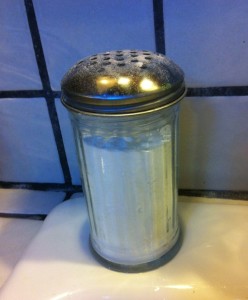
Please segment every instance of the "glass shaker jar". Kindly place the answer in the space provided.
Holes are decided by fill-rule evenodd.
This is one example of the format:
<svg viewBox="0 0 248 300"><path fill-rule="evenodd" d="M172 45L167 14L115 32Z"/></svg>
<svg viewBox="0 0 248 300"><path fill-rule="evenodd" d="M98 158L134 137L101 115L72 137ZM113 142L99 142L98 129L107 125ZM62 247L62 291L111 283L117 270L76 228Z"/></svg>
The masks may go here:
<svg viewBox="0 0 248 300"><path fill-rule="evenodd" d="M67 72L62 81L62 102L69 110L75 137L82 177L82 183L87 203L90 226L90 245L93 253L98 260L110 269L126 272L138 272L153 269L163 264L172 258L179 250L181 242L177 211L177 135L179 102L185 95L185 86L183 73L179 67L163 55L147 51L130 50L108 52L91 56L78 62Z"/></svg>

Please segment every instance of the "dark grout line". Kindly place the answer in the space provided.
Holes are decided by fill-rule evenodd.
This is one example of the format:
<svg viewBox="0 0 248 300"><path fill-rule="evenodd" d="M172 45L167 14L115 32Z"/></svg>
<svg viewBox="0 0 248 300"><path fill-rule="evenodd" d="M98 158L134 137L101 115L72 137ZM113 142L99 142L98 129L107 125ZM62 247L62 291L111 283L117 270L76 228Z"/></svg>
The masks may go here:
<svg viewBox="0 0 248 300"><path fill-rule="evenodd" d="M40 191L46 191L63 192L70 193L82 192L82 188L81 185L74 185L59 183L43 183L23 182L5 182L1 181L0 184L0 189L24 189Z"/></svg>
<svg viewBox="0 0 248 300"><path fill-rule="evenodd" d="M68 163L63 140L61 129L59 123L57 112L54 99L53 96L48 96L50 97L46 97L46 101L48 109L49 116L51 121L52 128L54 133L55 141L57 146L59 157L60 162L64 177L65 182L69 184L71 184L72 183L70 171Z"/></svg>
<svg viewBox="0 0 248 300"><path fill-rule="evenodd" d="M63 173L64 179L66 183L71 184L71 176L66 154L60 126L59 124L58 117L55 105L55 101L51 87L47 68L41 40L37 22L34 8L32 0L24 0L26 9L27 17L28 21L35 54L36 59L41 80L47 105L49 115L58 152L60 162Z"/></svg>
<svg viewBox="0 0 248 300"><path fill-rule="evenodd" d="M179 189L179 196L198 197L215 198L224 199L243 200L248 200L248 191L239 191L219 190L207 190L187 189Z"/></svg>
<svg viewBox="0 0 248 300"><path fill-rule="evenodd" d="M154 23L155 39L156 51L163 54L166 54L165 39L164 24L163 5L163 0L153 0L153 11Z"/></svg>
<svg viewBox="0 0 248 300"><path fill-rule="evenodd" d="M14 91L9 90L7 91L0 91L0 98L44 98L45 96L45 92L42 90L12 90Z"/></svg>
<svg viewBox="0 0 248 300"><path fill-rule="evenodd" d="M33 2L32 0L24 0L26 9L27 17L29 25L31 36L33 43L34 50L38 67L39 73L43 88L46 91L51 89L50 86L50 82L48 73L45 60L43 49L40 37L38 26L34 9Z"/></svg>
<svg viewBox="0 0 248 300"><path fill-rule="evenodd" d="M0 213L0 218L13 218L18 219L35 220L44 221L47 216L47 214L31 214L15 213Z"/></svg>
<svg viewBox="0 0 248 300"><path fill-rule="evenodd" d="M61 98L61 91L53 91L53 94L54 98Z"/></svg>
<svg viewBox="0 0 248 300"><path fill-rule="evenodd" d="M192 88L188 88L186 97L205 97L224 96L248 96L248 86L228 86L224 87L206 87Z"/></svg>

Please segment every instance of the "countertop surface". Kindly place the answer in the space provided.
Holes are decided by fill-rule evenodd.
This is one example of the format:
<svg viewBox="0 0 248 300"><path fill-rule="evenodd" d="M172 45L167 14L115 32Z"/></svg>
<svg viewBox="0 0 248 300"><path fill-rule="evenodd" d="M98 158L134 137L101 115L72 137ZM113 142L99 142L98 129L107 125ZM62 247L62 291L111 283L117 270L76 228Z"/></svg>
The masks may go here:
<svg viewBox="0 0 248 300"><path fill-rule="evenodd" d="M12 274L1 290L0 295L0 300L31 299L42 300L77 299L167 299L171 300L178 299L217 299L248 299L248 206L246 201L204 201L199 201L186 197L181 197L179 204L179 213L183 230L183 245L178 254L167 264L153 271L135 274L126 274L109 270L99 264L91 255L88 244L89 229L85 201L81 198L73 199L58 205L49 215L36 236L15 268Z"/></svg>

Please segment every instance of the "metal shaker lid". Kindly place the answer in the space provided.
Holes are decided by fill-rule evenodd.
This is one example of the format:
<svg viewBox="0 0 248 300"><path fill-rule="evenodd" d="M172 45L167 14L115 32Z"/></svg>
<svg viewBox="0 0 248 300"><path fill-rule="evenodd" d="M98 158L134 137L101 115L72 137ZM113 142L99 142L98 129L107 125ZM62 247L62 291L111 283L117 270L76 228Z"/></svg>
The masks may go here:
<svg viewBox="0 0 248 300"><path fill-rule="evenodd" d="M183 72L178 66L162 54L152 52L143 50L121 50L102 53L88 57L76 63L63 77L61 86L62 90L61 102L68 108L75 111L87 113L106 114L125 114L143 112L171 105L179 101L184 95L186 91Z"/></svg>

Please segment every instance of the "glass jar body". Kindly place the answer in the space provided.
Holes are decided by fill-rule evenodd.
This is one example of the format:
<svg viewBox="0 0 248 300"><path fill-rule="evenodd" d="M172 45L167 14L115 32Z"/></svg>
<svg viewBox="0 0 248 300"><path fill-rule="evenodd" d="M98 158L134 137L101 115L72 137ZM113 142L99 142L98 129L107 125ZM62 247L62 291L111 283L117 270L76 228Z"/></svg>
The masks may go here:
<svg viewBox="0 0 248 300"><path fill-rule="evenodd" d="M125 266L131 270L138 266L153 266L153 261L158 261L173 249L178 241L180 228L178 223L177 206L177 158L178 104L169 107L141 114L110 116L83 114L71 111L70 114L74 132L82 178L82 183L87 203L90 226L90 241L93 251L104 261L114 265L113 269L121 269L125 270Z"/></svg>

